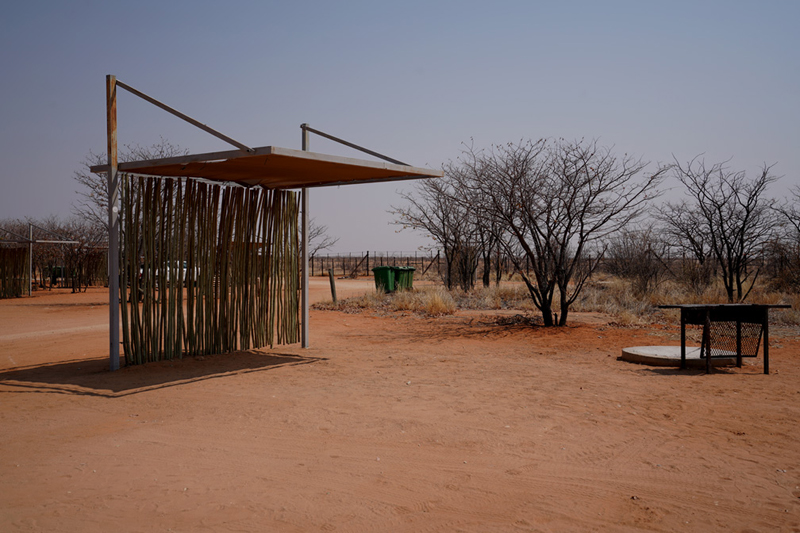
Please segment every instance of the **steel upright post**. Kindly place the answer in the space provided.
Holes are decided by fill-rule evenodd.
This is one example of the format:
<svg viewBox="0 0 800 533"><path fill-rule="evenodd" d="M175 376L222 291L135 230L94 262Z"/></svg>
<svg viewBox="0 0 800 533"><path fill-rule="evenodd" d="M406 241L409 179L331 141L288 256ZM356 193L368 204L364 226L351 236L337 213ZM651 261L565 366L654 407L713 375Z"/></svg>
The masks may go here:
<svg viewBox="0 0 800 533"><path fill-rule="evenodd" d="M107 124L108 184L108 234L109 243L108 256L109 300L109 339L110 371L119 370L120 363L119 344L119 317L120 313L119 268L119 182L117 170L117 124L116 101L116 77L108 74L106 78L107 102Z"/></svg>
<svg viewBox="0 0 800 533"><path fill-rule="evenodd" d="M686 355L686 325L687 321L686 314L686 310L683 308L680 309L681 319L680 317L681 325L681 356L680 369L683 370L687 368Z"/></svg>
<svg viewBox="0 0 800 533"><path fill-rule="evenodd" d="M706 372L708 375L711 371L711 334L710 329L711 327L710 310L707 306L705 310L705 317L703 329L703 334L702 345L705 346L706 366ZM701 353L702 355L702 348Z"/></svg>
<svg viewBox="0 0 800 533"><path fill-rule="evenodd" d="M763 374L769 374L769 329L768 308L764 308L762 317L763 339Z"/></svg>
<svg viewBox="0 0 800 533"><path fill-rule="evenodd" d="M33 234L32 229L33 225L29 222L29 273L28 271L29 277L29 285L28 296L30 297L32 294L32 271L33 249Z"/></svg>
<svg viewBox="0 0 800 533"><path fill-rule="evenodd" d="M736 352L737 358L736 363L738 368L742 368L742 321L739 319L737 319L736 324Z"/></svg>
<svg viewBox="0 0 800 533"><path fill-rule="evenodd" d="M309 203L308 188L302 188L302 291L301 298L302 316L301 325L302 329L301 334L301 348L309 348L309 263L308 259L309 237ZM302 134L302 151L309 151L309 142L308 131L306 130L307 124L301 124Z"/></svg>

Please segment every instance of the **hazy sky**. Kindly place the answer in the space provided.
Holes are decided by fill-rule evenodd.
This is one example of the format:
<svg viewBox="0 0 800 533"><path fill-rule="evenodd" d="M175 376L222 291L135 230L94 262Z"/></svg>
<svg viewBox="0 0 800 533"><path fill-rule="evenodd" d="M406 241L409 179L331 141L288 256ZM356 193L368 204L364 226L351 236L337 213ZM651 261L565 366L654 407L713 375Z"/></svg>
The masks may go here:
<svg viewBox="0 0 800 533"><path fill-rule="evenodd" d="M474 139L476 147L540 137L591 138L654 162L689 159L703 152L708 163L732 158L731 166L754 174L765 161L783 178L772 190L779 197L800 178L800 1L497 1L309 1L259 2L28 0L4 3L0 25L0 218L69 216L77 195L72 175L89 151L105 151L105 74L109 74L250 146L272 145L300 149L301 122L415 165L436 168L460 155L461 143ZM338 251L413 250L427 241L412 232L397 233L386 210L401 201L395 192L408 185L385 184L316 189L311 194L311 214L339 239ZM151 144L163 137L193 152L229 149L225 143L122 91L119 100L119 143ZM311 150L361 158L359 153L312 135Z"/></svg>

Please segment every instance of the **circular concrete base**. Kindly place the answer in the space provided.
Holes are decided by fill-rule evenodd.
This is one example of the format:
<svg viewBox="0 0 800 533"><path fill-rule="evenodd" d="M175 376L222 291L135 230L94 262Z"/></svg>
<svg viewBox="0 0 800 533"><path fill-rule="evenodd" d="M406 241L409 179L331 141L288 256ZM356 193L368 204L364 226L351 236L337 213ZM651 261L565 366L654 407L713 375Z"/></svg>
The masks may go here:
<svg viewBox="0 0 800 533"><path fill-rule="evenodd" d="M623 348L620 359L629 362L657 366L680 367L681 359L681 346L638 346L638 347ZM706 364L705 359L700 358L700 347L686 347L686 357L687 367L692 368L705 368ZM731 357L712 358L711 363L712 366L721 366L736 365L736 359L735 353L731 353Z"/></svg>

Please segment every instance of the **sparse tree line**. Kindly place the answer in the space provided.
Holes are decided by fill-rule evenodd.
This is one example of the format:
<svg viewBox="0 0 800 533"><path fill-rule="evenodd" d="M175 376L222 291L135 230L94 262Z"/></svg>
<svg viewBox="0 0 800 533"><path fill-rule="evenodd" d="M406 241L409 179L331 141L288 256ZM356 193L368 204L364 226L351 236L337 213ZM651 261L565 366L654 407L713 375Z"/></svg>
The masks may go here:
<svg viewBox="0 0 800 533"><path fill-rule="evenodd" d="M17 297L27 293L28 285L28 264L30 252L29 244L25 241L30 239L32 230L33 239L31 272L33 290L50 289L54 287L64 287L71 288L73 292L85 291L88 286L107 283L107 238L105 226L100 226L87 219L76 217L65 220L52 216L42 220L31 219L19 220L0 220L0 246L5 250L15 250L16 254L24 259L24 267L16 269L13 282L9 277L8 285L16 287L12 294L3 297ZM34 241L59 241L75 241L69 244L45 243Z"/></svg>
<svg viewBox="0 0 800 533"><path fill-rule="evenodd" d="M0 220L0 247L8 249L29 248L24 241L30 237L30 230L33 224L33 240L55 240L76 241L76 244L34 243L31 273L33 289L50 289L55 286L68 287L74 292L85 291L88 286L107 283L108 203L108 185L106 176L93 174L89 170L91 166L105 163L106 155L89 152L82 162L81 169L75 172L73 178L79 186L77 192L79 199L73 207L74 216L65 220L52 216L44 219ZM162 139L158 143L145 147L137 145L126 145L120 150L119 161L125 161L184 155L187 151ZM16 274L6 285L23 288L11 291L16 298L27 292L28 262L26 258L22 282Z"/></svg>
<svg viewBox="0 0 800 533"><path fill-rule="evenodd" d="M744 302L757 282L779 291L800 292L800 187L788 198L780 202L769 197L769 186L779 179L766 164L754 178L730 168L729 161L707 165L702 158L655 165L626 154L620 155L592 140L541 139L479 149L467 145L460 158L445 165L444 178L418 182L413 192L402 195L405 204L392 210L399 225L428 234L443 251L446 267L443 277L447 288L473 289L481 265L483 286L488 286L493 273L499 283L501 257L511 258L546 326L566 325L569 309L589 279L600 269L630 281L632 291L640 296L651 294L665 279L672 278L700 296L717 280L721 280L728 302ZM679 181L684 198L676 202L658 202L661 184L669 177Z"/></svg>
<svg viewBox="0 0 800 533"><path fill-rule="evenodd" d="M442 253L442 277L448 289L472 290L479 278L484 286L499 282L509 268L521 277L545 325L566 325L570 308L594 273L603 270L631 282L631 291L639 296L651 295L665 279L674 279L700 298L715 282L721 282L729 302L744 302L757 282L777 291L800 292L800 185L781 201L769 197L769 187L779 179L766 163L754 178L730 168L729 161L707 165L702 158L654 165L627 154L618 155L595 140L542 139L481 148L466 146L461 157L444 165L444 178L419 181L413 192L401 195L405 205L392 208L397 224L430 235ZM89 153L82 170L75 173L82 201L75 206L76 218L64 222L54 218L39 221L5 220L0 227L27 236L29 222L63 238L80 242L76 245L37 244L34 248L33 272L36 286L51 287L57 274L66 275L73 290L106 280L106 211L107 185L105 176L89 174L88 167L103 161L104 157ZM173 156L187 152L163 140L152 147L127 146L120 156L120 161ZM328 237L326 226L311 224L310 248L314 257L337 241ZM659 202L661 184L669 177L680 183L683 199L671 202ZM4 248L21 245L0 244Z"/></svg>

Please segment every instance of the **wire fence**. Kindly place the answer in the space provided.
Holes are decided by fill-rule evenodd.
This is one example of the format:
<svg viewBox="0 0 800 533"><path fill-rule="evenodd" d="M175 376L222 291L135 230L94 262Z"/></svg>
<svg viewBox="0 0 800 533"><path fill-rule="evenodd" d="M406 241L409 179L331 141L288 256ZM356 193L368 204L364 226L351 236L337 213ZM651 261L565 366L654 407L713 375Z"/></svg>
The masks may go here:
<svg viewBox="0 0 800 533"><path fill-rule="evenodd" d="M335 254L320 254L313 256L309 259L309 275L314 276L322 276L332 272L334 276L347 277L372 276L372 269L379 266L403 266L416 268L417 277L430 275L439 276L444 269L444 260L442 254L435 250L431 252L424 251L404 252L378 251L348 252Z"/></svg>
<svg viewBox="0 0 800 533"><path fill-rule="evenodd" d="M317 254L309 259L309 275L314 276L328 275L329 270L334 276L355 278L362 276L373 276L372 269L378 266L400 266L416 268L415 275L416 279L443 279L447 269L444 253L440 250L430 251L369 251ZM517 271L511 258L505 255L498 256L494 253L490 259L490 267L492 279L496 277L498 271L506 279ZM476 275L480 278L483 274L484 266L483 260L477 261ZM527 273L530 267L527 258L520 258L518 262Z"/></svg>

